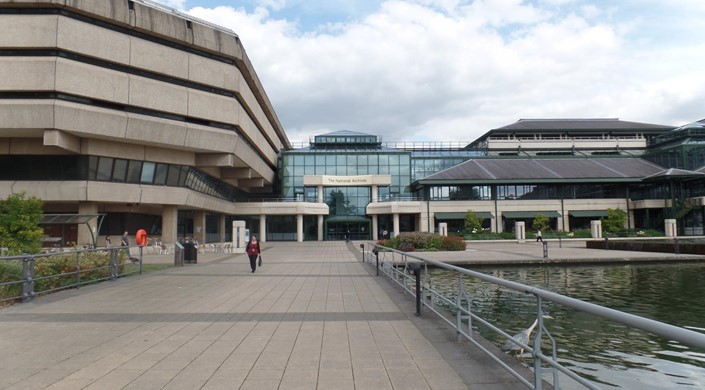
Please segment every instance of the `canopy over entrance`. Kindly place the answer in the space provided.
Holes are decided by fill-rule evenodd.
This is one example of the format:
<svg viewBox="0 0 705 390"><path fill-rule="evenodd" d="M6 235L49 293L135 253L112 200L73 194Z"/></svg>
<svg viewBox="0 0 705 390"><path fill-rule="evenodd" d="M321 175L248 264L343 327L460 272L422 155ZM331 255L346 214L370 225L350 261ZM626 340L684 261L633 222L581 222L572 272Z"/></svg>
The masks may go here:
<svg viewBox="0 0 705 390"><path fill-rule="evenodd" d="M96 238L93 231L87 223L96 218L98 219L97 226L97 231L99 232L104 218L106 214L102 213L103 214L43 214L42 218L38 224L86 224L91 235L91 239L93 247L97 247Z"/></svg>

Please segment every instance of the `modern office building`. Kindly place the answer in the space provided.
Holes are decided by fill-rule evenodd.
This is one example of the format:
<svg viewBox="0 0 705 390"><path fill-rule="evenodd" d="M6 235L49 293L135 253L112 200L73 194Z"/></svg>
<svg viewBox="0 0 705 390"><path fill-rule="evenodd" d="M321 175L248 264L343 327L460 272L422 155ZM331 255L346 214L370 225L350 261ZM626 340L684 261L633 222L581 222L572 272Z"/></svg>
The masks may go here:
<svg viewBox="0 0 705 390"><path fill-rule="evenodd" d="M44 199L46 214L84 215L80 223L61 223L46 226L47 235L59 237L63 242L92 243L98 235L117 235L142 228L170 243L183 235L195 236L200 242L230 240L229 222L239 203L259 193L270 193L275 184L278 152L291 146L238 36L233 32L145 0L41 1L0 1L0 197L21 192Z"/></svg>
<svg viewBox="0 0 705 390"><path fill-rule="evenodd" d="M484 226L493 232L512 231L517 221L531 222L537 214L548 216L553 229L565 231L590 228L590 221L606 216L609 208L627 210L629 227L663 229L664 218L681 219L681 234L701 232L702 209L693 213L695 200L685 200L698 195L700 172L682 170L673 171L646 159L652 145L661 145L663 140L694 133L697 125L681 128L608 119L526 119L491 131L464 147L432 148L427 145L398 147L388 147L376 136L346 131L315 136L308 147L282 152L280 171L283 195L288 198L328 205L330 214L320 217L326 239L340 239L348 235L354 238L378 238L381 231L388 230L392 235L410 231L437 231L439 223L446 223L450 232L462 231L467 211L471 210L484 221Z"/></svg>

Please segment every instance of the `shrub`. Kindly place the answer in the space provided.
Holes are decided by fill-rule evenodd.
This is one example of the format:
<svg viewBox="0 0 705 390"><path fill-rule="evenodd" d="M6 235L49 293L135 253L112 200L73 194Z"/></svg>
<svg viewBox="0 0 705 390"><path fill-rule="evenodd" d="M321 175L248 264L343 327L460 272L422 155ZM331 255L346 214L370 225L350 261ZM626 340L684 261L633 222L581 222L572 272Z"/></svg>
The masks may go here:
<svg viewBox="0 0 705 390"><path fill-rule="evenodd" d="M409 252L418 250L427 251L438 251L465 250L465 243L461 237L454 236L442 237L434 233L422 232L414 232L410 233L403 233L389 240L378 240L378 244L384 246L403 251Z"/></svg>
<svg viewBox="0 0 705 390"><path fill-rule="evenodd" d="M442 245L440 249L442 251L466 251L466 244L464 240L460 237L456 236L448 236L442 238Z"/></svg>

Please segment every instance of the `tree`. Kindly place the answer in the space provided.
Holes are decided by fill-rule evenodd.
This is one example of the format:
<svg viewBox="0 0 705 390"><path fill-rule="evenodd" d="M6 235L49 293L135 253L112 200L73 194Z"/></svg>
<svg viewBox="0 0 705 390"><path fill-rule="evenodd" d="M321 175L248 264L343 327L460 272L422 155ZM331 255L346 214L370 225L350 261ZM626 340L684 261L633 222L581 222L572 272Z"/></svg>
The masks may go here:
<svg viewBox="0 0 705 390"><path fill-rule="evenodd" d="M615 233L623 230L627 220L627 213L620 209L607 209L607 216L602 218L601 219L604 230L609 233Z"/></svg>
<svg viewBox="0 0 705 390"><path fill-rule="evenodd" d="M467 232L480 231L482 226L482 220L479 218L477 216L473 210L468 210L465 219L464 227Z"/></svg>
<svg viewBox="0 0 705 390"><path fill-rule="evenodd" d="M44 235L43 230L39 225L42 215L43 203L41 199L34 197L25 198L25 193L11 194L6 200L0 200L0 247L7 248L7 255L18 255L24 253L37 253L41 251L41 241Z"/></svg>
<svg viewBox="0 0 705 390"><path fill-rule="evenodd" d="M533 220L532 224L532 228L535 232L539 230L544 231L548 230L549 226L549 219L546 215L539 213L540 214L536 214Z"/></svg>

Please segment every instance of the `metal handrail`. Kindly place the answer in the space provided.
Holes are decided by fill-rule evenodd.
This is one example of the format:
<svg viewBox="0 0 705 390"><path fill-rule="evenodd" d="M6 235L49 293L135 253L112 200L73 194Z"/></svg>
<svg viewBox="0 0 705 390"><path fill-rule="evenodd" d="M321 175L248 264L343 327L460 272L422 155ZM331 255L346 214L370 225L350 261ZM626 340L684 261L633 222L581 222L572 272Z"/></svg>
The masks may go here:
<svg viewBox="0 0 705 390"><path fill-rule="evenodd" d="M127 246L91 249L79 249L72 251L65 251L53 253L44 253L18 256L0 257L0 261L12 261L21 262L21 279L7 281L0 283L0 288L16 285L21 285L21 291L20 295L1 298L0 302L15 301L27 302L32 300L35 296L72 288L79 288L84 285L107 280L114 280L121 276L142 272L143 247L137 245L138 251L137 261L133 263L135 267L134 271L120 273L120 266L126 264L119 264L119 253L128 250ZM35 276L35 265L37 260L49 260L53 257L75 256L75 267L68 272L56 274ZM81 268L81 254L91 252L109 252L108 265L86 268ZM74 277L73 282L61 285L57 287L49 288L36 292L35 286L36 282L58 278L67 278ZM106 276L88 280L82 280L82 276L88 272L106 270L110 273Z"/></svg>
<svg viewBox="0 0 705 390"><path fill-rule="evenodd" d="M600 389L557 361L555 342L543 325L542 300L548 301L663 337L670 340L674 340L691 347L705 348L705 334L583 301L531 286L503 279L416 255L386 247L370 242L367 252L375 255L379 268L397 284L420 299L423 307L437 315L444 321L456 329L456 333L471 342L518 379L522 383L531 388L542 389L542 362L554 369L554 388L559 388L558 383L557 371L561 372L587 388ZM460 295L465 293L461 287L459 291L459 297L453 300L424 285L420 292L412 291L408 281L410 258L423 264L425 275L424 279L428 281L428 265L457 272L462 283L462 277L466 275L522 293L535 296L537 300L537 335L532 346L521 343L511 335L470 311L470 303L466 307L462 307ZM531 384L519 373L502 361L489 350L473 339L470 321L476 321L512 341L530 353L534 359L534 380ZM451 321L437 309L435 303L440 300L456 310L456 321ZM544 355L540 349L540 336L546 334L552 345L551 356ZM460 328L463 318L469 321L467 332ZM426 297L430 297L431 303L426 302Z"/></svg>

